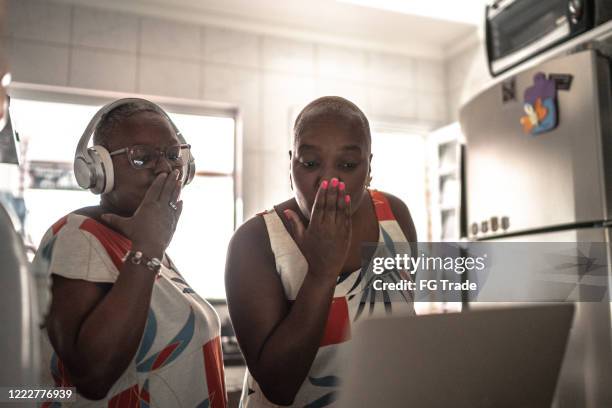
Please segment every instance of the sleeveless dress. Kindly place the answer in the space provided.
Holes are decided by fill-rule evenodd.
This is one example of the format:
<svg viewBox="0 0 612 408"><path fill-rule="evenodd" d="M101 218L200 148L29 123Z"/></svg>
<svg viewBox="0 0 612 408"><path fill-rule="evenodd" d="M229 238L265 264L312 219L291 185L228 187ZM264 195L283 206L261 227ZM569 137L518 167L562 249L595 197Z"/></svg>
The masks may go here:
<svg viewBox="0 0 612 408"><path fill-rule="evenodd" d="M138 349L128 367L113 385L105 398L99 401L92 401L78 395L75 403L46 402L43 407L73 406L78 407L180 407L199 408L212 407L225 408L227 404L220 337L220 321L212 306L193 291L176 269L163 266L154 283L148 317ZM131 242L125 237L90 218L81 215L69 214L51 227L44 236L34 261L34 269L39 275L42 284L49 284L51 274L98 283L114 283L118 276L123 257L131 247ZM43 328L41 353L43 384L54 386L72 386L62 363L49 341L47 333Z"/></svg>
<svg viewBox="0 0 612 408"><path fill-rule="evenodd" d="M351 338L351 327L361 319L398 313L413 315L414 311L412 295L408 292L402 293L400 301L391 301L391 293L372 290L372 285L363 282L363 276L373 276L357 271L341 275L338 279L329 312L327 324L316 355L307 377L298 392L292 405L296 407L332 407L337 397L337 391L341 381L339 375L349 362L346 361L347 343ZM288 301L295 301L308 269L307 262L276 212L272 209L263 214L276 264L276 270L280 277ZM382 192L369 191L375 210L379 226L379 239L373 256L393 256L409 252L407 240L394 216L388 201ZM240 406L244 408L275 407L279 406L269 402L248 370L246 371ZM382 280L392 282L401 279L410 279L406 271L395 271L395 274L380 275Z"/></svg>

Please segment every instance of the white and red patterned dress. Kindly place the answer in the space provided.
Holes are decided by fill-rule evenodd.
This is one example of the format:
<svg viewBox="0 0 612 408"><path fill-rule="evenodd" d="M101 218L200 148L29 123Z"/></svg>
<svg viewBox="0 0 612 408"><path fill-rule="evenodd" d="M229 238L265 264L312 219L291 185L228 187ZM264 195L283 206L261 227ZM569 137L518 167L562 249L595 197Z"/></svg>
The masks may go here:
<svg viewBox="0 0 612 408"><path fill-rule="evenodd" d="M163 267L154 284L147 322L137 351L129 366L114 384L105 398L99 401L92 401L78 395L76 403L66 403L50 402L42 405L48 407L74 406L79 407L139 408L152 407L226 408L227 403L220 336L219 318L211 305L195 293L176 270ZM123 236L92 219L81 215L70 214L53 225L44 236L34 261L35 269L48 285L51 274L103 284L114 283L118 276L123 257L131 247L131 242ZM43 381L47 384L58 386L72 386L62 363L54 351L45 330L42 334L42 363Z"/></svg>
<svg viewBox="0 0 612 408"><path fill-rule="evenodd" d="M291 406L314 408L335 406L338 388L341 384L341 373L349 363L346 356L348 342L351 338L351 327L361 319L398 313L414 315L413 296L408 292L399 294L372 290L372 286L363 280L365 274L356 271L339 277L330 308L325 331L312 365ZM263 214L277 270L283 286L285 295L290 302L295 300L308 270L308 264L295 242L287 231L275 210L271 210ZM384 257L393 257L397 254L410 253L407 240L394 216L387 198L379 191L369 191L374 207L379 226L379 237L375 252L371 256ZM256 381L247 370L241 398L241 408L278 407L266 398ZM402 279L410 279L406 271L401 270L386 275L380 279L397 282Z"/></svg>

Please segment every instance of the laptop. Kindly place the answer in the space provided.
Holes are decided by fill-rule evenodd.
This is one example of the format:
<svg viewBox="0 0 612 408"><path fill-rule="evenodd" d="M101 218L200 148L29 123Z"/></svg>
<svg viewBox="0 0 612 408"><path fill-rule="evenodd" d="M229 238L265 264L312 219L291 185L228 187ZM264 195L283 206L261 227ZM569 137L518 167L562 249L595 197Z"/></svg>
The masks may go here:
<svg viewBox="0 0 612 408"><path fill-rule="evenodd" d="M356 327L351 345L349 363L340 392L338 406L345 408L366 407L465 408L504 407L539 408L551 406L574 314L574 304L561 304L481 309L467 312L406 317L394 317L366 320Z"/></svg>

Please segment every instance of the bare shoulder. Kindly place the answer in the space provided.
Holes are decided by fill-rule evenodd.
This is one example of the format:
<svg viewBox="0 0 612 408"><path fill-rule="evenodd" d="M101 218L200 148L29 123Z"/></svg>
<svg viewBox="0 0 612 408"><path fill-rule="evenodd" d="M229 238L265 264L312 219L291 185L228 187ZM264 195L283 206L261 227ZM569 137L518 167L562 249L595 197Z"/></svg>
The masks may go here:
<svg viewBox="0 0 612 408"><path fill-rule="evenodd" d="M255 238L262 238L263 234L267 236L267 232L264 219L262 215L256 215L248 220L238 227L238 228L234 233L231 240L231 245L232 243L243 244Z"/></svg>
<svg viewBox="0 0 612 408"><path fill-rule="evenodd" d="M263 215L256 215L245 222L236 230L229 244L229 251L242 253L248 256L258 256L264 254L273 258L270 242L265 220ZM294 199L290 199L274 207L282 211L286 209L295 209ZM283 224L286 222L281 218ZM257 251L255 254L250 251Z"/></svg>
<svg viewBox="0 0 612 408"><path fill-rule="evenodd" d="M266 226L263 216L259 215L256 215L242 224L235 232L232 237L229 244L229 253L238 253L242 256L250 257L251 255L256 256L262 252L271 252L270 244Z"/></svg>
<svg viewBox="0 0 612 408"><path fill-rule="evenodd" d="M255 275L270 275L267 271L275 266L274 256L271 248L270 241L264 217L260 215L257 215L245 222L236 230L231 239L228 248L226 263L226 286L230 285L234 280L244 281L247 276L252 277Z"/></svg>
<svg viewBox="0 0 612 408"><path fill-rule="evenodd" d="M417 236L416 231L412 217L408 208L404 202L399 198L391 194L386 192L382 192L387 199L394 215L409 243L410 242L417 242Z"/></svg>

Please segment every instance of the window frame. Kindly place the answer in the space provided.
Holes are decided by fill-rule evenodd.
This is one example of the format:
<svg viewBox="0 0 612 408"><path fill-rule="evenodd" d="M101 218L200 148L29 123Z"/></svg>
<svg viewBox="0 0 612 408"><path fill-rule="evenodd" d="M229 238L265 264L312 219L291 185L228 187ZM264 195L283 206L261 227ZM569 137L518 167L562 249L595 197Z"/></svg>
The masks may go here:
<svg viewBox="0 0 612 408"><path fill-rule="evenodd" d="M230 104L199 100L133 93L129 93L57 86L12 82L8 92L12 99L26 99L43 102L77 104L98 106L103 105L118 99L132 97L138 97L146 99L157 104L169 113L174 114L183 114L229 118L234 119L234 146L233 169L231 173L204 172L196 171L196 177L200 176L204 177L229 176L233 177L233 230L243 222L242 160L243 143L242 132L242 112L238 107ZM76 138L81 136L75 134L75 151L77 142Z"/></svg>

